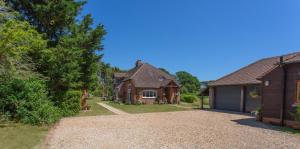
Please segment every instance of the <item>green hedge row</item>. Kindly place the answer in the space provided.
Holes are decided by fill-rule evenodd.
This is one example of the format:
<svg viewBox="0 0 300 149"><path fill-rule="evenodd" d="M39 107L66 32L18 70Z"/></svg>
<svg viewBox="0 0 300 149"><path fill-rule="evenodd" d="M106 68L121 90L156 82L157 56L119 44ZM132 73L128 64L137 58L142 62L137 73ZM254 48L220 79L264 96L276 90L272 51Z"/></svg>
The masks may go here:
<svg viewBox="0 0 300 149"><path fill-rule="evenodd" d="M64 102L57 106L50 100L48 96L48 92L44 81L36 78L31 78L26 80L16 79L12 79L8 81L0 81L0 118L2 119L18 121L23 123L35 125L40 125L51 124L59 120L62 116L66 116L73 115L79 112L80 108L80 103L81 91L69 91L62 97Z"/></svg>
<svg viewBox="0 0 300 149"><path fill-rule="evenodd" d="M182 94L181 97L181 101L189 103L192 103L199 99L197 96L198 95L190 94Z"/></svg>

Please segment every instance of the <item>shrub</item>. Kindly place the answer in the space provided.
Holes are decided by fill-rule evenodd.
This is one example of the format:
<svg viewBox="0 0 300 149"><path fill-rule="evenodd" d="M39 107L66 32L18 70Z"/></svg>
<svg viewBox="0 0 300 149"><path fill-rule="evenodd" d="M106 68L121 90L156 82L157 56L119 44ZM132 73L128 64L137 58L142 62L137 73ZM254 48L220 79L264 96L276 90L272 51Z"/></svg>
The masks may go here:
<svg viewBox="0 0 300 149"><path fill-rule="evenodd" d="M181 97L181 101L189 103L193 103L194 101L198 100L198 97L196 95L192 94L182 94Z"/></svg>
<svg viewBox="0 0 300 149"><path fill-rule="evenodd" d="M62 101L59 107L60 107L61 111L63 116L71 116L77 114L81 109L80 101L82 94L82 92L81 91L71 90L72 91L67 91L63 97Z"/></svg>
<svg viewBox="0 0 300 149"><path fill-rule="evenodd" d="M295 120L299 122L300 122L300 106L297 106L296 109L296 111L294 115L295 116Z"/></svg>
<svg viewBox="0 0 300 149"><path fill-rule="evenodd" d="M60 118L60 113L58 108L54 107L52 102L48 99L47 94L46 87L44 81L40 80L36 78L29 78L31 79L24 80L16 79L12 79L8 81L1 82L0 87L0 108L2 109L2 113L4 117L10 120L21 121L19 122L26 123L36 125L49 124L53 123Z"/></svg>

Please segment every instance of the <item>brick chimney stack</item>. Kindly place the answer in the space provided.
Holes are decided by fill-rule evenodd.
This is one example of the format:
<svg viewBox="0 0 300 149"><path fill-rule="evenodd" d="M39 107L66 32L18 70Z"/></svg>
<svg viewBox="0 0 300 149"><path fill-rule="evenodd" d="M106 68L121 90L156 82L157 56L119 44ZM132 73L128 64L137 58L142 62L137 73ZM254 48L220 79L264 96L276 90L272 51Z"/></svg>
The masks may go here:
<svg viewBox="0 0 300 149"><path fill-rule="evenodd" d="M136 67L138 67L142 65L143 64L141 60L137 60L135 64Z"/></svg>

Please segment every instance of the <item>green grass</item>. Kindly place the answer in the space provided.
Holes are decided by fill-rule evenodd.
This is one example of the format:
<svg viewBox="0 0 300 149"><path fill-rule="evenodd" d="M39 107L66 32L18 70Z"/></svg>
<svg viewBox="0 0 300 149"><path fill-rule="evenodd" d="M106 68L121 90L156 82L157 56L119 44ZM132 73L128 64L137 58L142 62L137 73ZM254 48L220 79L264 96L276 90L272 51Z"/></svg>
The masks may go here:
<svg viewBox="0 0 300 149"><path fill-rule="evenodd" d="M121 104L110 102L106 103L111 106L121 110L128 113L145 113L162 112L180 111L192 110L190 109L179 107L174 106L176 105L166 104L158 104L140 105L127 105Z"/></svg>
<svg viewBox="0 0 300 149"><path fill-rule="evenodd" d="M0 120L0 148L7 149L25 149L40 148L41 143L42 143L46 136L48 132L49 127L43 126L44 127L39 126L35 126L27 125L19 123L7 122L1 122ZM85 112L81 111L77 116L91 116L104 115L108 115L113 114L113 113L101 106L96 103L101 101L100 100L99 98L91 98L88 102L88 103L91 107L90 111Z"/></svg>
<svg viewBox="0 0 300 149"><path fill-rule="evenodd" d="M293 134L300 136L300 130L292 129L294 128L283 127L279 127L277 128L280 132L281 131Z"/></svg>
<svg viewBox="0 0 300 149"><path fill-rule="evenodd" d="M181 101L179 105L185 107L189 108L198 109L200 108L201 100L200 99L198 100L193 103L189 103L183 102ZM210 107L209 104L209 98L208 97L204 97L204 98L203 102L204 100L203 107L207 109Z"/></svg>
<svg viewBox="0 0 300 149"><path fill-rule="evenodd" d="M27 125L19 123L5 122L0 122L0 148L7 149L22 149L37 148L41 148L39 147L46 136L48 131L48 127L42 127Z"/></svg>
<svg viewBox="0 0 300 149"><path fill-rule="evenodd" d="M100 98L94 97L95 98L90 98L88 101L88 105L91 106L89 111L83 112L85 111L80 111L80 113L76 116L90 116L105 115L112 115L113 113L105 108L97 104L99 101L100 103Z"/></svg>

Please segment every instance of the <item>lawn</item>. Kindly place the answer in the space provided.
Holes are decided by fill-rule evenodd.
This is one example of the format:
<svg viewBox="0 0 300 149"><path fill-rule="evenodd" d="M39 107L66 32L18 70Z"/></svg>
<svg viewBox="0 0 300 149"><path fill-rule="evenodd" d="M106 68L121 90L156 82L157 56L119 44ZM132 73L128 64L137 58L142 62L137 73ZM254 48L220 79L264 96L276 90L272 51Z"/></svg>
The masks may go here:
<svg viewBox="0 0 300 149"><path fill-rule="evenodd" d="M198 100L193 103L180 102L179 106L180 106L188 108L199 109L200 108L201 100L200 99ZM206 109L210 108L209 107L209 97L204 97L204 98L203 102L204 100L203 107Z"/></svg>
<svg viewBox="0 0 300 149"><path fill-rule="evenodd" d="M43 140L46 136L48 131L48 127L42 127L27 125L19 123L5 122L0 122L0 146L1 148L10 149L17 149L15 148L21 149L36 148L40 148L39 146L43 141Z"/></svg>
<svg viewBox="0 0 300 149"><path fill-rule="evenodd" d="M96 97L92 97L94 98L90 98L88 101L88 105L91 106L90 110L85 112L84 111L80 111L80 113L76 116L90 116L105 115L112 115L113 113L105 108L97 104L99 101L100 103L100 98Z"/></svg>
<svg viewBox="0 0 300 149"><path fill-rule="evenodd" d="M166 112L177 111L181 111L192 110L189 108L177 107L176 105L168 104L158 104L140 105L128 105L111 102L106 103L111 106L121 110L128 113L144 113L161 112Z"/></svg>
<svg viewBox="0 0 300 149"><path fill-rule="evenodd" d="M284 127L279 127L279 125L276 129L280 131L281 131L293 134L300 136L300 130L297 130L292 128Z"/></svg>

